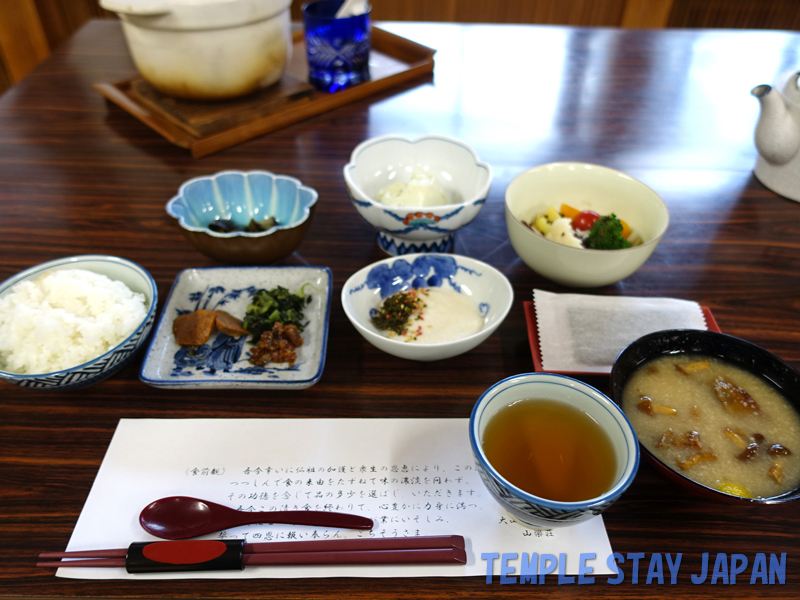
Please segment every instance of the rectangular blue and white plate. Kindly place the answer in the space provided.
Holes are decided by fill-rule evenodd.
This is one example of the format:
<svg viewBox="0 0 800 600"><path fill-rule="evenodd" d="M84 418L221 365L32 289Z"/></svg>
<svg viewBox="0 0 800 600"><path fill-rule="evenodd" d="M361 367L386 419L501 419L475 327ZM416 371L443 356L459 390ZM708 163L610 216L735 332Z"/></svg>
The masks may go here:
<svg viewBox="0 0 800 600"><path fill-rule="evenodd" d="M219 267L186 269L178 274L170 292L140 371L140 380L155 387L200 388L304 389L312 386L320 379L324 367L329 324L332 281L331 271L327 267L295 266L257 267ZM184 349L176 343L172 330L174 318L197 309L223 310L240 319L244 317L246 309L256 291L282 286L295 294L305 285L303 292L311 299L304 309L303 345L296 349L297 359L292 367L287 363L269 363L263 367L252 366L249 362L251 344L248 336L236 338L215 331L206 343L195 350Z"/></svg>

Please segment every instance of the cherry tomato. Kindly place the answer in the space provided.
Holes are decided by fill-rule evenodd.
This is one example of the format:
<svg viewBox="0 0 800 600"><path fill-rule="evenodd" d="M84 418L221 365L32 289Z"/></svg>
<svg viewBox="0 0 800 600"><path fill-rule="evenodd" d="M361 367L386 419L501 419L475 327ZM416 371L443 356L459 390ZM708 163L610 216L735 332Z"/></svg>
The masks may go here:
<svg viewBox="0 0 800 600"><path fill-rule="evenodd" d="M595 222L600 218L599 214L593 211L586 210L579 213L572 219L572 226L574 230L586 231L591 229Z"/></svg>

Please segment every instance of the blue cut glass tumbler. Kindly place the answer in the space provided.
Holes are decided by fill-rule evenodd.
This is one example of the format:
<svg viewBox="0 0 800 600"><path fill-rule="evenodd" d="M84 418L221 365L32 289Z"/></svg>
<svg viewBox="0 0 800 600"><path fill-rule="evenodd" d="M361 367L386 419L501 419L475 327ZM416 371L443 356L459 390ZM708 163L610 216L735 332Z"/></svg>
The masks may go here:
<svg viewBox="0 0 800 600"><path fill-rule="evenodd" d="M370 24L370 6L364 14L336 19L335 15L344 0L321 0L303 5L305 39L309 71L309 82L317 89L333 93L369 80Z"/></svg>

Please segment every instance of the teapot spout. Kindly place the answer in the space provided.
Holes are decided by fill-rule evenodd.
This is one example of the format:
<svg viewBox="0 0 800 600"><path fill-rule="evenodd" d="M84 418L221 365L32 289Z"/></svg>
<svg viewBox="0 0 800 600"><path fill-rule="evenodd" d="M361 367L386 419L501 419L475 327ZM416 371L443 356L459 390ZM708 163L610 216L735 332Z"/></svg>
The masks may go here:
<svg viewBox="0 0 800 600"><path fill-rule="evenodd" d="M755 143L761 157L770 163L778 165L786 163L795 155L800 147L800 125L795 118L780 93L769 85L758 85L751 90L751 94L759 100L761 107L761 114L755 132ZM794 76L795 82L800 73Z"/></svg>

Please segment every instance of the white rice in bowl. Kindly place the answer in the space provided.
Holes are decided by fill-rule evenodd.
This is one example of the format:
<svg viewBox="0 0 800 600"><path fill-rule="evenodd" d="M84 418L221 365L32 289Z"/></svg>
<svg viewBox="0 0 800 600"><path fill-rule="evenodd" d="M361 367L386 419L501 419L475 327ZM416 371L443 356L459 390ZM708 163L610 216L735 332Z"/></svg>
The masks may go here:
<svg viewBox="0 0 800 600"><path fill-rule="evenodd" d="M124 341L142 322L146 315L146 300L144 294L132 292L123 282L112 280L106 276L82 269L64 269L50 272L35 281L20 281L0 301L0 369L21 374L38 374L55 372L77 366L100 356Z"/></svg>

